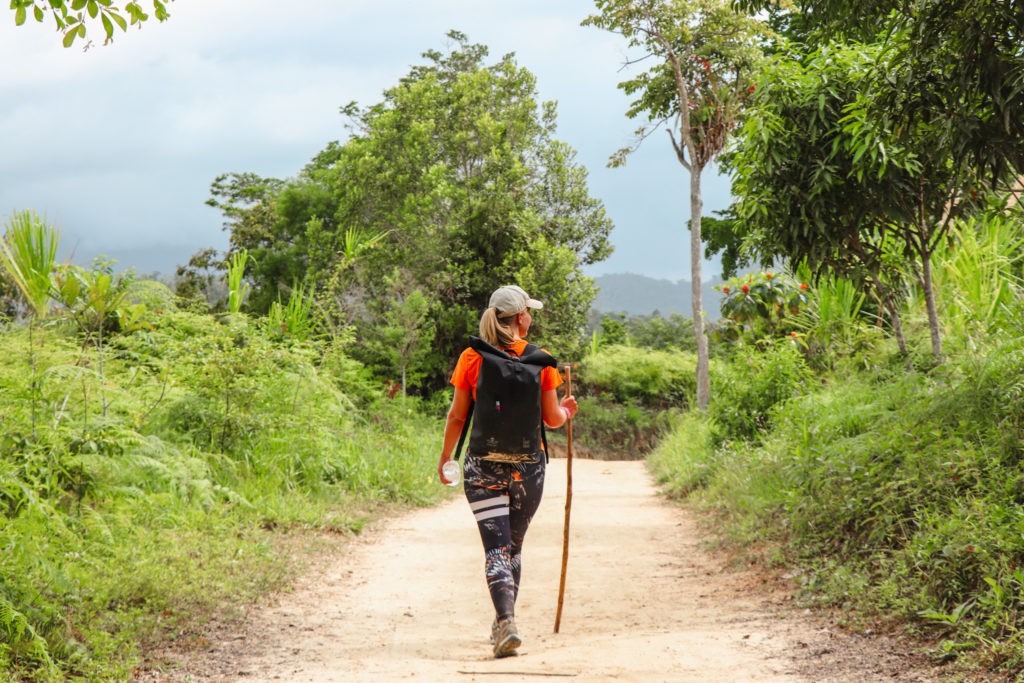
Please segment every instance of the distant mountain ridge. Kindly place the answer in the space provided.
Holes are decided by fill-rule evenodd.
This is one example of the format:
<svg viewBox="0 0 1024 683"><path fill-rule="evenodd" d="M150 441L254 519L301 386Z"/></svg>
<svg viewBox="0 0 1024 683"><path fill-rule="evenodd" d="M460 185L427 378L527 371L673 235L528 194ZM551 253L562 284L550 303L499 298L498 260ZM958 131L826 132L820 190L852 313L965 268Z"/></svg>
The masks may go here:
<svg viewBox="0 0 1024 683"><path fill-rule="evenodd" d="M624 313L628 315L650 315L656 311L665 316L676 313L691 317L690 292L690 281L685 279L675 282L632 273L618 273L598 276L593 278L599 289L592 309L600 313ZM185 264L197 248L174 245L166 245L158 247L116 248L98 252L116 261L118 270L133 268L142 276L158 273L166 277L172 276L179 265ZM714 285L722 283L720 278L704 283L703 307L709 320L717 320L720 316L721 293L713 289Z"/></svg>
<svg viewBox="0 0 1024 683"><path fill-rule="evenodd" d="M602 313L624 313L628 315L650 315L657 312L664 316L676 312L688 317L692 316L691 301L691 281L683 279L676 282L630 273L597 275L594 280L599 289L592 308ZM709 320L719 319L722 294L714 289L714 285L720 284L720 278L703 284L703 307Z"/></svg>

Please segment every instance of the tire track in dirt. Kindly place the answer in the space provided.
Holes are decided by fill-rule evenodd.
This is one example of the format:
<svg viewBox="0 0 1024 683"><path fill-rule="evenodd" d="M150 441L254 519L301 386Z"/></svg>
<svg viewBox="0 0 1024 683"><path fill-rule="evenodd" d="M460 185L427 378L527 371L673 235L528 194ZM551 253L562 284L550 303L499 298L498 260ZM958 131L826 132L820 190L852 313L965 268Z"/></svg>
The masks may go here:
<svg viewBox="0 0 1024 683"><path fill-rule="evenodd" d="M177 668L166 673L146 672L137 681L285 681L299 683L389 683L393 681L518 681L565 679L591 682L719 682L936 681L942 679L890 639L853 636L788 605L779 592L766 590L757 576L725 569L722 561L702 548L701 533L691 515L659 499L643 462L575 461L569 565L560 634L553 634L561 556L565 485L565 460L551 460L544 499L527 537L517 622L524 641L519 657L493 660L488 640L492 611L482 573L483 553L472 517L461 497L433 508L414 511L371 527L322 570L303 577L293 592L276 596L270 604L253 610L240 631L212 636L205 650L180 656Z"/></svg>

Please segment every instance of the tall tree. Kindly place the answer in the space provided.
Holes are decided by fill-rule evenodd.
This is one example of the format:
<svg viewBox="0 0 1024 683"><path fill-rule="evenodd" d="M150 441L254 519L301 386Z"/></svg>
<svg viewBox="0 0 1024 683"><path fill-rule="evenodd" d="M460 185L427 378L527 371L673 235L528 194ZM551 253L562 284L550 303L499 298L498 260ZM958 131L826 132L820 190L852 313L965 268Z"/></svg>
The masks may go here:
<svg viewBox="0 0 1024 683"><path fill-rule="evenodd" d="M743 107L756 86L750 77L763 53L762 48L769 35L765 24L735 11L727 0L597 0L598 13L582 22L623 35L631 48L639 48L643 54L633 62L646 61L652 65L647 71L619 85L624 92L636 97L627 113L632 118L644 113L650 121L638 130L636 144L613 155L610 165L621 165L638 144L659 127L666 127L677 159L690 174L690 254L693 322L697 348L697 408L707 408L710 398L708 343L704 328L701 263L702 251L701 223L703 202L701 188L702 172L726 146L729 136L742 115Z"/></svg>
<svg viewBox="0 0 1024 683"><path fill-rule="evenodd" d="M612 249L608 237L612 226L600 202L588 194L585 170L576 163L571 147L555 139L555 103L537 101L535 77L508 55L487 65L487 49L452 31L449 52L432 51L373 106L346 105L350 136L346 141L331 143L303 169L297 178L251 205L238 202L246 221L232 224L232 249L248 248L254 258L252 306L275 299L277 286L295 281L314 281L327 314L338 316L364 330L383 315L390 296L386 278L399 267L428 300L437 330L430 381L442 382L450 361L473 330L492 290L499 285L517 282L546 304L537 324L537 332L562 331L560 342L579 344L594 289L580 267L605 259ZM242 187L231 187L230 196L243 200ZM241 229L251 217L258 230Z"/></svg>
<svg viewBox="0 0 1024 683"><path fill-rule="evenodd" d="M125 32L129 26L140 26L151 17L139 2L133 0L126 3L115 3L110 0L10 0L10 8L15 14L15 23L19 26L24 24L31 15L40 24L49 16L53 21L57 30L63 34L63 46L70 47L77 39L86 40L89 26L98 21L103 29L105 46L114 40L115 27ZM165 4L174 0L151 0L152 14L161 23L170 17Z"/></svg>

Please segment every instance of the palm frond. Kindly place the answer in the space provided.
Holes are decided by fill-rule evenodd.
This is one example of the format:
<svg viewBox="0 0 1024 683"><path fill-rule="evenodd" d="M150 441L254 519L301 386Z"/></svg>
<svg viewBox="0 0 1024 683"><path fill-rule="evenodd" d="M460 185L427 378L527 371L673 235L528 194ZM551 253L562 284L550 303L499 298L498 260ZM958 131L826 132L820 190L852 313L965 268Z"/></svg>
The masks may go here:
<svg viewBox="0 0 1024 683"><path fill-rule="evenodd" d="M0 242L0 262L37 318L46 317L53 288L51 276L56 264L60 232L31 211L14 212L8 221L6 231Z"/></svg>

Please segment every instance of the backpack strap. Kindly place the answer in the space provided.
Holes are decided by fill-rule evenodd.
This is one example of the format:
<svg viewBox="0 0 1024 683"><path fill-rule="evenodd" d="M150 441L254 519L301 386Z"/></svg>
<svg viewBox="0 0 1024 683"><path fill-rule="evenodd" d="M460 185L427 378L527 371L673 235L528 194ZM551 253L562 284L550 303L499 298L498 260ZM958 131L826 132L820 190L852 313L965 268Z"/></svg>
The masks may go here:
<svg viewBox="0 0 1024 683"><path fill-rule="evenodd" d="M523 362L531 362L549 367L557 367L557 361L551 356L532 343L528 343L520 357ZM540 434L546 464L550 459L550 453L546 437L546 429L542 418L540 428Z"/></svg>
<svg viewBox="0 0 1024 683"><path fill-rule="evenodd" d="M541 423L541 439L544 451L545 463L549 462L550 459L549 450L546 438L546 432L544 423L542 418Z"/></svg>
<svg viewBox="0 0 1024 683"><path fill-rule="evenodd" d="M461 432L460 437L453 456L453 460L458 461L467 435L469 431L473 413L475 401L471 400L464 425ZM542 440L543 438L543 431L542 433Z"/></svg>
<svg viewBox="0 0 1024 683"><path fill-rule="evenodd" d="M470 336L470 348L480 353L488 353L509 360L513 360L532 365L544 367L557 367L557 360L548 353L536 345L528 342L521 355L512 354L504 350L493 346L487 342L475 336Z"/></svg>

